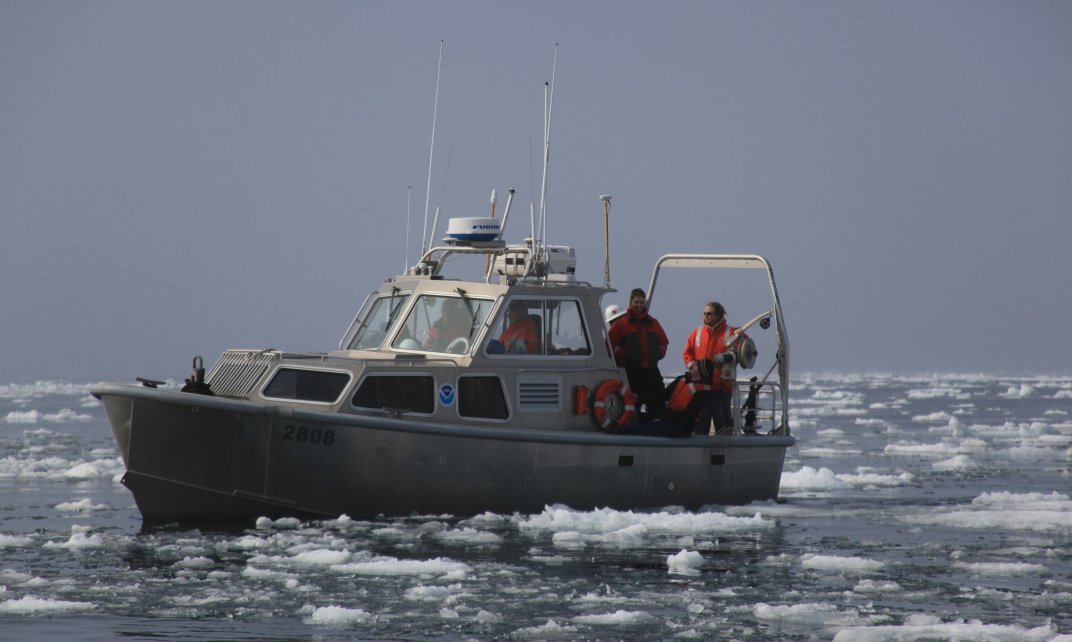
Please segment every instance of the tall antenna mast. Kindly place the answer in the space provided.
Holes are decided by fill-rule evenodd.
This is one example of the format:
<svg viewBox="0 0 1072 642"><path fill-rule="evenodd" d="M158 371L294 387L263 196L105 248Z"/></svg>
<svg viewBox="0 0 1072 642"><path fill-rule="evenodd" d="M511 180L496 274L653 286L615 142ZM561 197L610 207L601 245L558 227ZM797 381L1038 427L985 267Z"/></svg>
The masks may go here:
<svg viewBox="0 0 1072 642"><path fill-rule="evenodd" d="M411 213L411 192L412 188L408 184L407 189L407 207L405 231L404 246L404 262L402 274L406 274L410 266L409 265L408 253L409 251L410 227Z"/></svg>
<svg viewBox="0 0 1072 642"><path fill-rule="evenodd" d="M604 287L610 289L610 271L609 248L609 214L611 195L601 195L599 200L603 203L604 223L605 245L605 282Z"/></svg>
<svg viewBox="0 0 1072 642"><path fill-rule="evenodd" d="M547 92L547 85L545 85L544 152L540 210L540 241L541 251L546 242L546 203L551 123L555 82L557 67L558 42L555 46L549 98Z"/></svg>
<svg viewBox="0 0 1072 642"><path fill-rule="evenodd" d="M423 244L428 232L427 228L430 197L430 189L434 152L436 129L438 101L440 85L441 66L442 62L444 41L441 39L437 69L436 87L433 113L432 132L429 157L427 183L426 184L426 198L424 212L424 226L422 230L422 248L421 253L423 257L426 250Z"/></svg>
<svg viewBox="0 0 1072 642"><path fill-rule="evenodd" d="M453 145L451 145L448 152L448 156L442 182L441 191L435 211L432 228L428 231L427 248L431 249L434 244L435 231L438 225L438 221L444 196L447 178L449 174L449 169L451 164Z"/></svg>

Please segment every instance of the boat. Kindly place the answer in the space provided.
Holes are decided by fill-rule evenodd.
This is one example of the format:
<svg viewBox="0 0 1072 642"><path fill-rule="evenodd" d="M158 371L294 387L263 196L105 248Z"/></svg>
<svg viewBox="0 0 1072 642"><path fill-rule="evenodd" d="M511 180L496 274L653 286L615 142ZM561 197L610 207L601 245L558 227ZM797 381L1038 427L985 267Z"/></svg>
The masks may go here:
<svg viewBox="0 0 1072 642"><path fill-rule="evenodd" d="M786 449L795 444L788 423L788 339L770 262L758 255L668 254L657 260L647 294L654 302L658 278L672 268L716 270L721 274L760 273L764 310L740 329L774 327L769 369L762 379L736 380L737 370L755 366L756 344L744 333L729 342L722 376L734 379L733 424L716 431L692 425L694 417L645 417L614 358L601 305L610 288L609 234L603 286L577 279L575 248L546 243L547 166L555 71L545 84L544 154L539 219L530 203L530 234L518 244L503 241L515 192L511 187L501 219L496 219L494 190L490 217L451 218L439 244L433 244L439 209L418 261L367 295L334 350L313 353L263 349L226 349L206 376L201 357L194 357L192 374L180 390L148 378L132 384L100 383L89 391L103 403L126 469L121 482L131 491L145 523L235 521L261 517L356 517L431 514L531 513L559 503L577 509L642 509L678 506L689 509L777 498ZM427 224L436 124L434 110L424 219ZM606 234L610 195L600 196ZM462 262L471 265L469 272L455 271Z"/></svg>
<svg viewBox="0 0 1072 642"><path fill-rule="evenodd" d="M501 239L503 223L493 218L451 219L444 242L427 250L415 266L386 281L366 297L335 350L311 353L264 349L226 349L206 376L200 356L182 389L152 381L95 384L90 392L103 403L125 466L122 482L131 492L145 523L243 520L265 516L321 517L429 514L534 513L554 504L579 509L652 509L676 505L688 510L777 499L785 451L795 443L788 422L788 340L771 264L759 255L669 254L657 259L648 292L654 302L660 278L674 267L737 273L743 268L765 272L771 305L744 327L773 328L776 347L764 380L738 378L733 396L734 427L719 434L664 435L665 421L640 422L624 371L612 359L602 298L616 290L577 279L575 249L532 240L510 245ZM501 341L510 315L522 315L539 337L520 350ZM477 260L476 277L452 278L445 269L463 257ZM742 343L732 374L750 363ZM461 323L446 323L450 314L461 315Z"/></svg>

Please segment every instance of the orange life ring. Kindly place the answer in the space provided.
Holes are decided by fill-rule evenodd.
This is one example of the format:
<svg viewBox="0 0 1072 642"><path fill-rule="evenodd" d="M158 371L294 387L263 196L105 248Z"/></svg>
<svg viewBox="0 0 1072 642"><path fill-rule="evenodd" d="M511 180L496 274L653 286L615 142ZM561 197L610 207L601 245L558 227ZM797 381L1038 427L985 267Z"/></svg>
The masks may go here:
<svg viewBox="0 0 1072 642"><path fill-rule="evenodd" d="M637 403L635 394L631 391L626 383L617 379L609 379L599 384L591 398L591 415L596 425L602 430L612 433L618 433L620 429L631 425L635 419Z"/></svg>

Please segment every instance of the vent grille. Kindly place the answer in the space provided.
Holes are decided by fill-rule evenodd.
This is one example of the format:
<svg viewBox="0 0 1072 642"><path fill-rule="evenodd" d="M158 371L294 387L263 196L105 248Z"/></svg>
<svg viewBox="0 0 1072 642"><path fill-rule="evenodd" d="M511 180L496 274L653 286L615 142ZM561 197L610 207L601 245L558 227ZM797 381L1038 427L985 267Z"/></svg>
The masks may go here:
<svg viewBox="0 0 1072 642"><path fill-rule="evenodd" d="M519 409L533 411L557 411L561 409L560 380L543 378L541 379L523 379L518 381L518 401Z"/></svg>
<svg viewBox="0 0 1072 642"><path fill-rule="evenodd" d="M211 384L213 393L218 396L244 398L248 397L254 386L271 366L282 354L272 350L228 350L223 353L206 378L206 382Z"/></svg>

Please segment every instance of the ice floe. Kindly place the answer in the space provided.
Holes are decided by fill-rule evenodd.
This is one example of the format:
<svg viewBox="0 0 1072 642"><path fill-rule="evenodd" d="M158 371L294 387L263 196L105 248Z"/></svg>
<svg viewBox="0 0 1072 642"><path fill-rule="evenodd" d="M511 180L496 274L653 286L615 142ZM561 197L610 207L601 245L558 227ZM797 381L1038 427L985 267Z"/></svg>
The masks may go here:
<svg viewBox="0 0 1072 642"><path fill-rule="evenodd" d="M90 602L61 600L49 598L39 598L32 595L24 595L23 597L0 602L0 614L31 616L36 616L40 615L49 616L83 612L96 609L96 605Z"/></svg>
<svg viewBox="0 0 1072 642"><path fill-rule="evenodd" d="M860 557L848 556L838 556L814 554L805 554L801 560L801 565L804 569L848 575L863 575L870 574L880 571L887 565L883 562Z"/></svg>
<svg viewBox="0 0 1072 642"><path fill-rule="evenodd" d="M699 552L682 549L679 553L668 556L667 561L668 569L670 573L674 573L690 575L698 574L705 561L703 557Z"/></svg>
<svg viewBox="0 0 1072 642"><path fill-rule="evenodd" d="M977 620L957 620L942 622L940 618L929 615L910 615L903 625L881 625L865 627L852 627L841 630L833 637L833 642L889 642L935 640L965 641L984 640L991 642L1058 642L1058 638L1054 637L1057 631L1049 625L1029 629L1015 625L987 624ZM1072 637L1062 635L1059 642L1068 642Z"/></svg>

